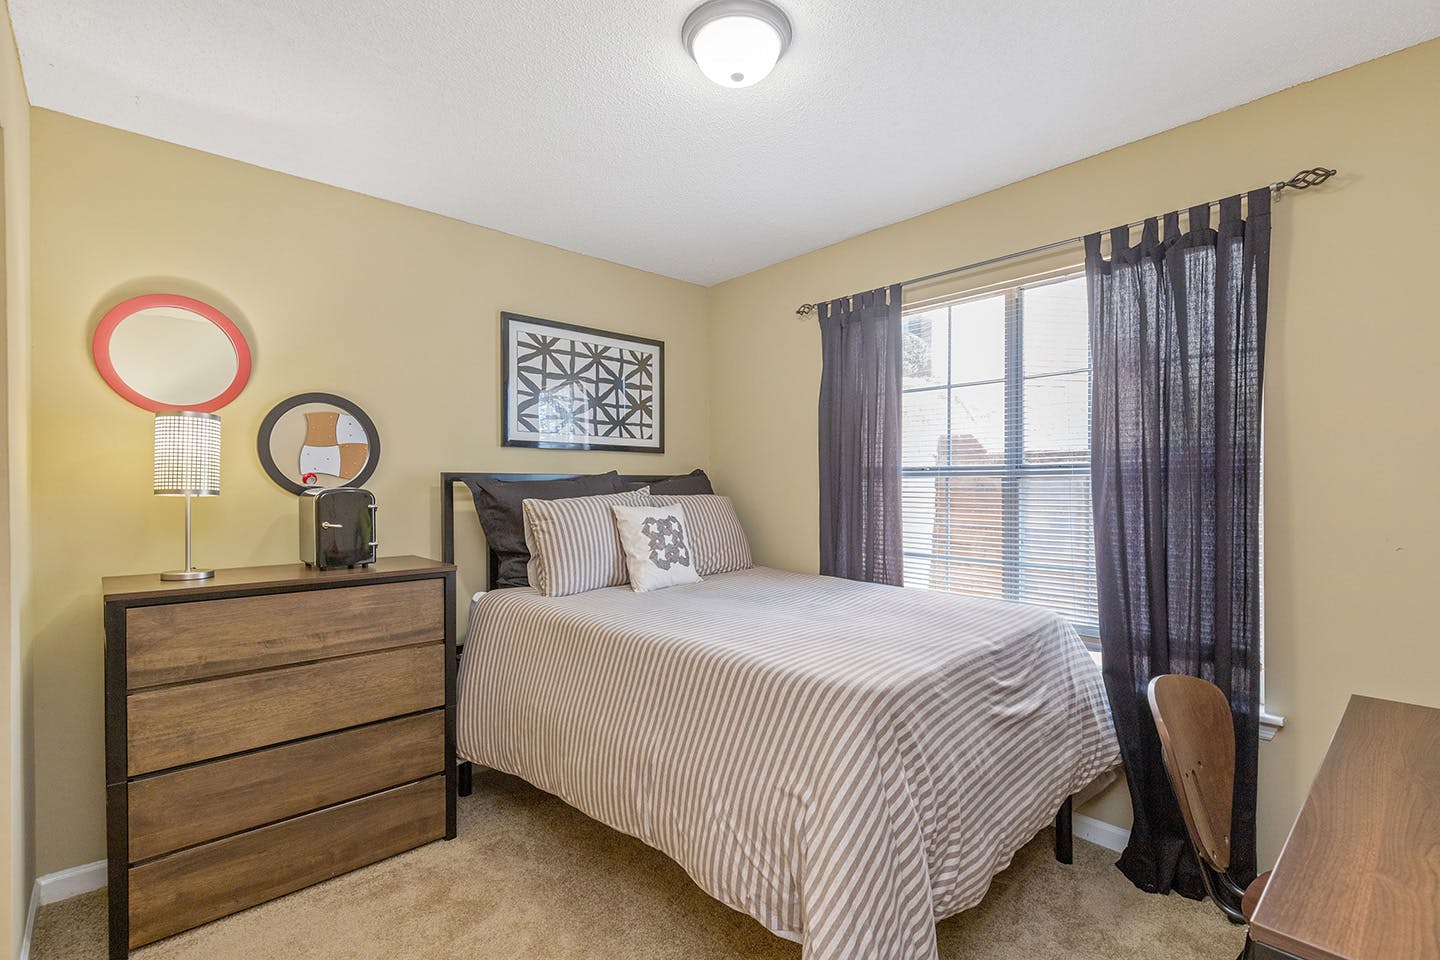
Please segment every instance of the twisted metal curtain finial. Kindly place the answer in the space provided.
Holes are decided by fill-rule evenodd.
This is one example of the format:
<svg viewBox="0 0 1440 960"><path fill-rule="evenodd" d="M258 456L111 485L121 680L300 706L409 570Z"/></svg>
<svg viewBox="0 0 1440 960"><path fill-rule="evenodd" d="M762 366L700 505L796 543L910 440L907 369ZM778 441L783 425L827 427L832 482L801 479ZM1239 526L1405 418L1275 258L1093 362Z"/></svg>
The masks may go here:
<svg viewBox="0 0 1440 960"><path fill-rule="evenodd" d="M1304 190L1322 184L1337 174L1337 170L1323 167L1315 167L1299 172L1286 181L1277 182L1271 185L1273 191L1277 199L1284 189Z"/></svg>
<svg viewBox="0 0 1440 960"><path fill-rule="evenodd" d="M804 318L816 309L816 305L812 303L806 303L799 306L795 312L797 317Z"/></svg>

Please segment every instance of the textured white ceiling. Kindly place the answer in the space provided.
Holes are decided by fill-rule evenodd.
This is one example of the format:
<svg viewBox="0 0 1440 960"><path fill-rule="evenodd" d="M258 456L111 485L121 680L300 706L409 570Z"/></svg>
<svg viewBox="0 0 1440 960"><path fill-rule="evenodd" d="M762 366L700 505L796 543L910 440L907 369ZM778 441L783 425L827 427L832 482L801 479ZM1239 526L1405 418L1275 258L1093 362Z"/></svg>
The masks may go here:
<svg viewBox="0 0 1440 960"><path fill-rule="evenodd" d="M1085 3L1068 0L781 0L795 26L795 41L772 75L752 89L725 90L705 80L679 44L680 26L695 0L9 0L33 104L675 277L710 284L1160 131L1440 34L1440 3L1435 0L1113 0Z"/></svg>

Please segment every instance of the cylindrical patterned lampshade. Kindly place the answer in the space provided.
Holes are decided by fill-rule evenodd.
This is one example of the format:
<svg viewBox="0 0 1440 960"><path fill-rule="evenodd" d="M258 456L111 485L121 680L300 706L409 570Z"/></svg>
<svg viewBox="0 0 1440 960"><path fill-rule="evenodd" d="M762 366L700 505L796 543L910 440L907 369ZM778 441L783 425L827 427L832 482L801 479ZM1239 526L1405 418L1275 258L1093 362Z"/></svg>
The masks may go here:
<svg viewBox="0 0 1440 960"><path fill-rule="evenodd" d="M158 495L216 496L220 491L220 417L216 414L193 411L167 411L156 414L154 440L154 493Z"/></svg>

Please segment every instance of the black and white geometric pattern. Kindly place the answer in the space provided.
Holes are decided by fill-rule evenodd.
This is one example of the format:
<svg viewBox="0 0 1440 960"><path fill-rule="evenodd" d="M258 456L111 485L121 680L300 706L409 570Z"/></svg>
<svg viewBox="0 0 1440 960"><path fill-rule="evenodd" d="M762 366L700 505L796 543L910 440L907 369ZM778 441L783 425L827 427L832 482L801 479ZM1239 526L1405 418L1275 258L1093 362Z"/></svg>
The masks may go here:
<svg viewBox="0 0 1440 960"><path fill-rule="evenodd" d="M663 344L503 313L506 356L507 445L663 451L660 408Z"/></svg>

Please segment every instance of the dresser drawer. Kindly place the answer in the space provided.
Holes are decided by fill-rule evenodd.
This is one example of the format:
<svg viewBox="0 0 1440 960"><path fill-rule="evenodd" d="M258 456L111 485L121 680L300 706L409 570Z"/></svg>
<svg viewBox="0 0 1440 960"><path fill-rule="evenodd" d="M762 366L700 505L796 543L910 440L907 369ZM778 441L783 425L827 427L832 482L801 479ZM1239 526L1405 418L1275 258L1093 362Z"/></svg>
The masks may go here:
<svg viewBox="0 0 1440 960"><path fill-rule="evenodd" d="M131 690L163 684L221 676L251 670L443 639L445 634L443 582L437 578L413 581L130 608L126 613L126 685Z"/></svg>
<svg viewBox="0 0 1440 960"><path fill-rule="evenodd" d="M445 644L438 642L142 691L127 696L127 770L131 776L250 750L440 706L445 703Z"/></svg>
<svg viewBox="0 0 1440 960"><path fill-rule="evenodd" d="M435 777L159 858L129 869L129 947L136 947L280 896L442 837L447 829L444 777Z"/></svg>
<svg viewBox="0 0 1440 960"><path fill-rule="evenodd" d="M138 779L129 784L129 858L132 863L443 772L445 765L444 713L438 710L400 718Z"/></svg>

